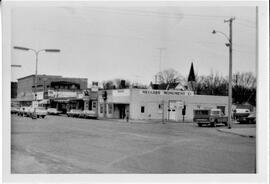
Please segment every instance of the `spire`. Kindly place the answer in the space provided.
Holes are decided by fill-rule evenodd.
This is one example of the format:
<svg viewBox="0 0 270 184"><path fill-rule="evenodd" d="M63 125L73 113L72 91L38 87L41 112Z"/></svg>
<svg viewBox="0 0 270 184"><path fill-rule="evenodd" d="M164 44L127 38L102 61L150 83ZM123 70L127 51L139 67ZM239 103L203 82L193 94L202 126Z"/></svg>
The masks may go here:
<svg viewBox="0 0 270 184"><path fill-rule="evenodd" d="M188 78L188 82L195 82L196 81L194 72L193 63L194 62L192 62L189 74Z"/></svg>

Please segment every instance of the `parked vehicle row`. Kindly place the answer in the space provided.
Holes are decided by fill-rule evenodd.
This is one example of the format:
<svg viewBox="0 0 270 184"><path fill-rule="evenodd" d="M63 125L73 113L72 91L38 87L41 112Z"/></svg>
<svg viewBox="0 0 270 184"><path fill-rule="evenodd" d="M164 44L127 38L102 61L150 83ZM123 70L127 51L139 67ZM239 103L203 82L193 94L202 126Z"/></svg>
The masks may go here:
<svg viewBox="0 0 270 184"><path fill-rule="evenodd" d="M33 110L36 110L36 117L39 118L45 118L47 114L48 115L58 115L62 113L62 111L60 111L55 108L50 108L46 109L43 107L38 107L35 109L33 107L31 106L23 106L19 108L17 107L12 107L11 109L11 113L13 114L17 114L18 116L31 117L33 118L35 114ZM87 110L81 110L73 109L66 113L68 117L89 118L97 118L97 115L95 111Z"/></svg>
<svg viewBox="0 0 270 184"><path fill-rule="evenodd" d="M35 107L30 106L28 107L22 107L15 112L20 116L30 117L35 118L35 117L38 118L45 118L47 114L47 112L45 108L41 107L33 108Z"/></svg>

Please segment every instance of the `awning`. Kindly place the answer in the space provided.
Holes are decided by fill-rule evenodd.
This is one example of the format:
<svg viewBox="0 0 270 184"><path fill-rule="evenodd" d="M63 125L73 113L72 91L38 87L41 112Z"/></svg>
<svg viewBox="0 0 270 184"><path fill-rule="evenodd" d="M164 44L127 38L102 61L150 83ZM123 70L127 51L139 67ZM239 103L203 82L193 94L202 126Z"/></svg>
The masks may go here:
<svg viewBox="0 0 270 184"><path fill-rule="evenodd" d="M53 101L56 102L67 103L71 100L67 99L54 99Z"/></svg>

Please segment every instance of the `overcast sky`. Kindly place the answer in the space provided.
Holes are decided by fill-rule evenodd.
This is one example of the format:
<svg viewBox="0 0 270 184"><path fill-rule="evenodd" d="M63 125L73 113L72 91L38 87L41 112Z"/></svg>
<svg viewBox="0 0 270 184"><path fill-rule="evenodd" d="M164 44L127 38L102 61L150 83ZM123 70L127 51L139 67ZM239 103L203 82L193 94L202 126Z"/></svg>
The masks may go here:
<svg viewBox="0 0 270 184"><path fill-rule="evenodd" d="M255 54L256 32L256 20L255 7L176 7L154 6L147 6L127 7L123 6L119 7L79 7L65 6L61 7L23 8L14 8L12 12L12 45L28 47L36 49L51 48L61 49L61 53L39 53L38 74L61 75L65 77L79 77L88 78L89 83L93 81L100 81L118 78L124 78L136 82L147 84L154 80L154 75L160 70L172 68L184 76L188 75L191 61L194 65L195 73L202 75L218 72L223 75L228 75L229 49L224 45L227 41L223 35L219 34L212 35L213 28L229 35L229 24L223 21L235 15L236 19L233 23L233 72L251 72L255 74L256 68ZM12 64L20 64L23 68L12 68L12 80L35 73L35 55L28 51L12 50ZM158 48L166 48L162 53L162 62L160 66L160 53Z"/></svg>

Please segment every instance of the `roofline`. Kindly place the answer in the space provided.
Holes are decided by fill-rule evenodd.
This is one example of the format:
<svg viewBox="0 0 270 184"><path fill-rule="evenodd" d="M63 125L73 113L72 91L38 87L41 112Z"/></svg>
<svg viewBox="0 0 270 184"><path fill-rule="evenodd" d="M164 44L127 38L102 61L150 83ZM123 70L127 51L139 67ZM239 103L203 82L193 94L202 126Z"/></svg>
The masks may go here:
<svg viewBox="0 0 270 184"><path fill-rule="evenodd" d="M88 78L83 78L69 77L65 77L58 75L51 75L41 74L36 75L39 76L44 76L53 77L57 77L65 79L75 79L88 80ZM21 78L16 79L18 80L21 80L27 78L36 76L34 75L36 74L32 74Z"/></svg>

